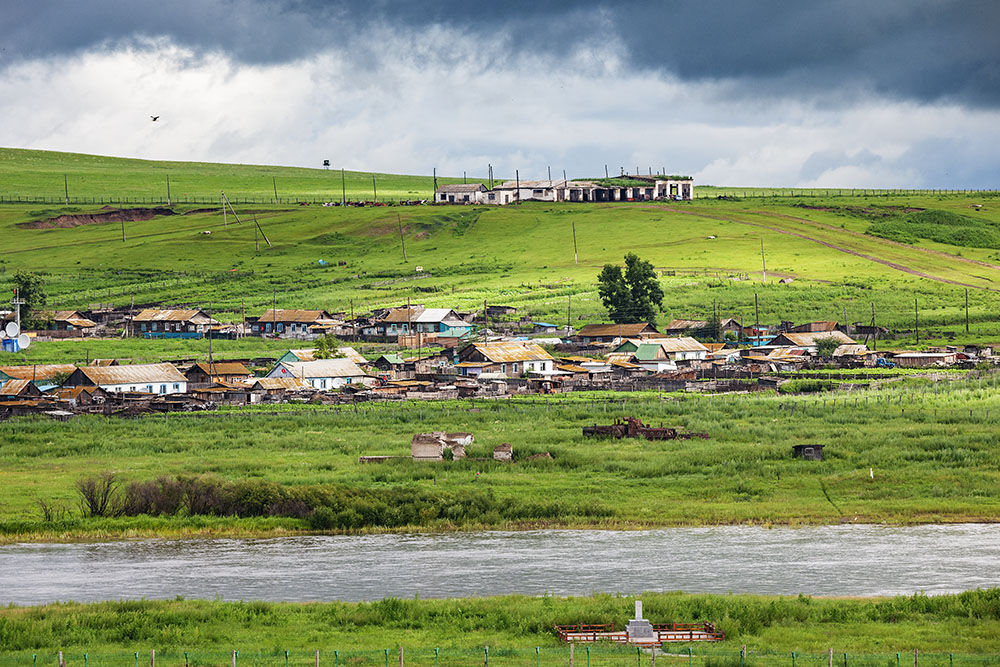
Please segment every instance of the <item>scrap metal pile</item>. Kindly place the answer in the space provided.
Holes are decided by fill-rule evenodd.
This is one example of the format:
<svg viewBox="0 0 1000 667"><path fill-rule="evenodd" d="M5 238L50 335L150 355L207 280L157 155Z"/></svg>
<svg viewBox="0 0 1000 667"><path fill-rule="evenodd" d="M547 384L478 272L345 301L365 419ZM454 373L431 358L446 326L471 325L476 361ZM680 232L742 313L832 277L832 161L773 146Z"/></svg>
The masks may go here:
<svg viewBox="0 0 1000 667"><path fill-rule="evenodd" d="M633 417L627 417L623 420L615 420L613 424L607 425L596 425L583 427L583 436L598 436L611 437L619 439L628 437L633 438L641 437L650 440L688 439L694 437L707 439L709 435L705 433L682 432L675 428L665 427L654 427L643 424L641 420Z"/></svg>

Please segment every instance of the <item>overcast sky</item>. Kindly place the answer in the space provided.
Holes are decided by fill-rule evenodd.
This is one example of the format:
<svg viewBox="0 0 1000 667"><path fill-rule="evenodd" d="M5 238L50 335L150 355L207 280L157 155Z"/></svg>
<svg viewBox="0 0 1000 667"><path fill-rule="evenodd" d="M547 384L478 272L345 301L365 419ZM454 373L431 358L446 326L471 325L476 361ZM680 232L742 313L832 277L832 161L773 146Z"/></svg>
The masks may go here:
<svg viewBox="0 0 1000 667"><path fill-rule="evenodd" d="M64 0L0 0L0 145L159 159L319 166L324 158L349 169L406 173L485 174L489 162L500 176L545 177L547 167L575 178L638 168L692 174L702 184L780 186L1000 188L1000 3L995 0L861 0L566 2L539 0L510 2L351 0L336 3L301 0Z"/></svg>

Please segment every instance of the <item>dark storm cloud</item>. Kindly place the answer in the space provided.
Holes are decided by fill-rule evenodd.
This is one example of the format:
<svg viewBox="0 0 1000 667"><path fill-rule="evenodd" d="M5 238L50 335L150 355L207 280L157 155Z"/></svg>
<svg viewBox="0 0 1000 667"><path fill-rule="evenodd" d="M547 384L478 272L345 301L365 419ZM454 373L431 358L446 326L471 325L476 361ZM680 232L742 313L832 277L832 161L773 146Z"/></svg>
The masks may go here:
<svg viewBox="0 0 1000 667"><path fill-rule="evenodd" d="M586 42L606 40L622 45L625 65L661 72L688 81L724 81L734 95L774 94L836 97L838 91L874 91L886 96L923 102L944 100L989 107L1000 106L1000 3L993 0L845 0L818 2L704 0L685 2L516 1L499 3L471 3L466 0L442 0L436 3L388 0L348 0L334 3L302 0L175 0L168 2L93 0L85 3L5 0L0 28L0 64L162 36L198 51L220 50L245 63L274 63L297 59L325 49L350 47L362 60L368 50L392 51L395 44L365 42L364 30L383 24L404 32L442 25L484 37L504 36L501 46L483 56L494 62L537 52L563 54Z"/></svg>

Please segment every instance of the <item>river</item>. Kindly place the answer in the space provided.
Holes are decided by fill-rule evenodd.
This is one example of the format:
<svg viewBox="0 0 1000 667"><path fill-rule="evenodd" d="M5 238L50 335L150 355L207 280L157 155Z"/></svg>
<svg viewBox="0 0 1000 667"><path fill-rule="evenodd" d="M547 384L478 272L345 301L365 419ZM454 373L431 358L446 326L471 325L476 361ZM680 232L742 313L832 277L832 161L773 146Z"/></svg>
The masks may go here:
<svg viewBox="0 0 1000 667"><path fill-rule="evenodd" d="M32 605L50 602L185 597L282 601L371 600L392 596L429 598L523 594L585 595L596 592L631 593L658 591L856 596L956 592L1000 584L1000 526L985 523L907 527L848 525L797 528L729 527L673 528L639 531L552 530L434 534L287 537L274 539L142 540L82 544L19 544L0 546L0 604Z"/></svg>

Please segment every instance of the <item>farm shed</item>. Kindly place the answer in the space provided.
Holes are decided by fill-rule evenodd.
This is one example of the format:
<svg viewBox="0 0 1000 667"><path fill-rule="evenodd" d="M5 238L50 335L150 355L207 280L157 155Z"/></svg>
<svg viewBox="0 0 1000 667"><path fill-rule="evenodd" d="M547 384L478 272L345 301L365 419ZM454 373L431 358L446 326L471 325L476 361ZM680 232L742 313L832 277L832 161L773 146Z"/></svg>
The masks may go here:
<svg viewBox="0 0 1000 667"><path fill-rule="evenodd" d="M484 199L484 193L488 192L484 184L480 183L474 183L472 184L452 184L440 186L435 192L434 199L434 203L466 204L483 203Z"/></svg>
<svg viewBox="0 0 1000 667"><path fill-rule="evenodd" d="M229 383L247 380L253 378L253 373L240 362L199 362L193 365L184 375L190 384L206 385L215 382L224 382Z"/></svg>
<svg viewBox="0 0 1000 667"><path fill-rule="evenodd" d="M834 339L841 345L857 345L856 341L839 331L835 330L831 331L826 331L806 333L781 333L769 342L773 346L783 346L795 348L800 348L807 351L812 354L815 354L817 349L817 341L830 338Z"/></svg>
<svg viewBox="0 0 1000 667"><path fill-rule="evenodd" d="M157 364L140 364L103 367L82 367L75 370L62 385L67 387L80 386L97 386L106 391L115 393L132 392L163 394L185 393L187 389L187 380L171 363L159 363Z"/></svg>
<svg viewBox="0 0 1000 667"><path fill-rule="evenodd" d="M74 331L86 335L95 333L97 325L94 321L82 316L78 311L63 310L57 311L40 311L35 317L46 324L46 329L56 331Z"/></svg>
<svg viewBox="0 0 1000 667"><path fill-rule="evenodd" d="M894 355L893 360L901 367L912 367L949 366L957 363L957 353L913 352L902 352Z"/></svg>
<svg viewBox="0 0 1000 667"><path fill-rule="evenodd" d="M10 379L12 380L0 381L0 401L13 401L30 398L34 398L42 396L42 391L33 383L28 379Z"/></svg>
<svg viewBox="0 0 1000 667"><path fill-rule="evenodd" d="M796 458L801 458L807 460L814 460L819 461L823 459L823 451L824 445L807 444L793 446L793 456Z"/></svg>

